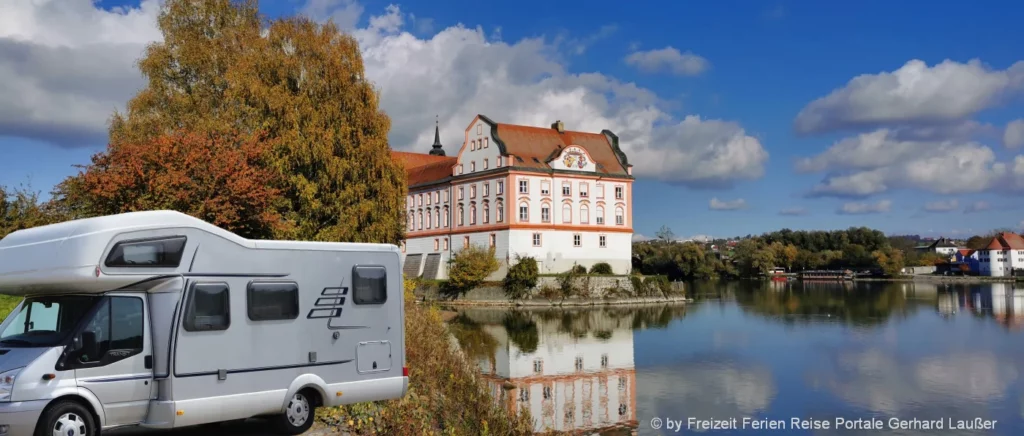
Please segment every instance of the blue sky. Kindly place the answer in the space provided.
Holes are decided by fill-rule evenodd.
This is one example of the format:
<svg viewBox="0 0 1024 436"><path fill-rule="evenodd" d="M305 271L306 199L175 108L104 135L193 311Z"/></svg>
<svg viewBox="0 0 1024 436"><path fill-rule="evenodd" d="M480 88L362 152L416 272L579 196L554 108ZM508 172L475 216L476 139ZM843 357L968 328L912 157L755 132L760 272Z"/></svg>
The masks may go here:
<svg viewBox="0 0 1024 436"><path fill-rule="evenodd" d="M570 129L612 129L624 137L638 179L634 188L635 232L651 236L661 225L669 225L677 235L743 235L782 228L821 229L866 225L891 233L964 236L998 227L1021 228L1024 185L1024 159L1015 167L1021 144L1007 131L1011 121L1024 118L1024 65L1019 43L1024 37L1018 18L1024 11L1024 4L1003 1L976 8L962 2L858 2L855 6L832 2L659 2L640 7L619 2L543 2L531 0L485 4L465 1L399 3L341 0L284 0L261 5L269 16L299 13L338 20L356 34L367 53L367 77L378 82L395 126L391 139L396 148L428 151L435 112L441 116L444 143L453 154L461 129L478 112L502 122L546 124L562 118ZM0 165L0 184L14 185L31 180L33 188L46 191L104 146L102 120L131 96L142 81L109 79L129 75L130 55L107 62L121 67L107 75L94 59L154 40L148 5L133 1L101 1L97 10L86 0L52 1L63 9L26 10L23 6L0 5L0 16L34 20L35 25L5 30L0 17L0 80L5 65L23 65L20 79L41 90L32 94L0 90L0 101L22 115L0 113L0 143L7 155ZM64 52L60 58L83 62L82 68L58 68L48 61L59 48L83 54L81 60ZM121 21L109 28L83 24L78 34L70 23L93 22L99 15ZM858 147L848 141L871 142L860 136L875 133L875 148ZM849 142L828 155L825 150L844 139ZM26 104L29 95L53 101ZM864 75L860 86L849 86L852 79ZM965 213L975 203L981 213ZM899 71L900 82L887 74ZM419 79L435 85L415 85Z"/></svg>

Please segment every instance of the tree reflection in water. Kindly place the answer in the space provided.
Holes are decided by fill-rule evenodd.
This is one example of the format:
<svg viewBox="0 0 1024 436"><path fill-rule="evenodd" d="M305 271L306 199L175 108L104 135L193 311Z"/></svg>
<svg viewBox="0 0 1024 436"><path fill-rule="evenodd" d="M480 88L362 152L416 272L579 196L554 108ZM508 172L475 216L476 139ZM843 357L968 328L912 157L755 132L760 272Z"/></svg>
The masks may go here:
<svg viewBox="0 0 1024 436"><path fill-rule="evenodd" d="M739 307L746 312L768 317L789 324L801 324L827 322L863 326L882 325L893 318L904 318L921 305L916 305L905 296L905 283L813 283L793 282L776 285L760 282L738 284L735 288L734 294Z"/></svg>

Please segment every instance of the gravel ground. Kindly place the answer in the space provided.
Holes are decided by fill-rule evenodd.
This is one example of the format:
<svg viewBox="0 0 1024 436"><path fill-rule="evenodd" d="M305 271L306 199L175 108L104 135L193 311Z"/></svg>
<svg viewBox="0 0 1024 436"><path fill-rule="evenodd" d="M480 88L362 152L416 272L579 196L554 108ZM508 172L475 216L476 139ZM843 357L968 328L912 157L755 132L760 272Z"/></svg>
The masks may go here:
<svg viewBox="0 0 1024 436"><path fill-rule="evenodd" d="M235 423L192 427L172 430L152 430L133 428L104 432L105 435L116 436L237 436L277 436L276 434L267 431L267 424L264 420L253 419L240 423ZM306 436L352 436L347 432L330 429L318 423L312 429L302 434Z"/></svg>

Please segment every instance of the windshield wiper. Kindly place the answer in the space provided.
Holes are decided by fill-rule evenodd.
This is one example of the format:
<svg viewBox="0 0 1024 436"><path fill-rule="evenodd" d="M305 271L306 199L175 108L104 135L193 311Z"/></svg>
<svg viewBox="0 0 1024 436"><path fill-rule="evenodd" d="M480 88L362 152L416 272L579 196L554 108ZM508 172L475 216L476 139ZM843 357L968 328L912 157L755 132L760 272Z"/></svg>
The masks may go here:
<svg viewBox="0 0 1024 436"><path fill-rule="evenodd" d="M25 346L30 346L34 345L32 342L20 339L4 339L0 340L0 344L5 344Z"/></svg>

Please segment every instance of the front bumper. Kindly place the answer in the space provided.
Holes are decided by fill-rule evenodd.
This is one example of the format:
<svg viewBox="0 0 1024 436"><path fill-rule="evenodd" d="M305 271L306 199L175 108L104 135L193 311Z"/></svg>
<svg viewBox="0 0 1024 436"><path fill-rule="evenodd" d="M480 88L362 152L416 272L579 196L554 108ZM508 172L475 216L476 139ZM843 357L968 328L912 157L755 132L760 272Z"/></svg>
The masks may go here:
<svg viewBox="0 0 1024 436"><path fill-rule="evenodd" d="M48 403L48 400L41 400L37 401L29 401L0 403L0 436L32 436L40 416Z"/></svg>

